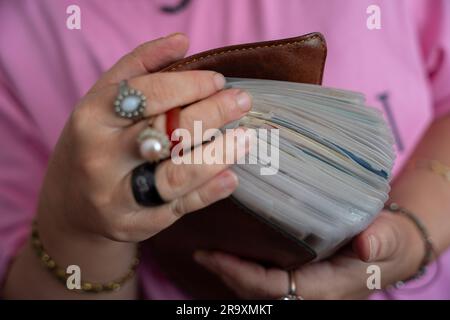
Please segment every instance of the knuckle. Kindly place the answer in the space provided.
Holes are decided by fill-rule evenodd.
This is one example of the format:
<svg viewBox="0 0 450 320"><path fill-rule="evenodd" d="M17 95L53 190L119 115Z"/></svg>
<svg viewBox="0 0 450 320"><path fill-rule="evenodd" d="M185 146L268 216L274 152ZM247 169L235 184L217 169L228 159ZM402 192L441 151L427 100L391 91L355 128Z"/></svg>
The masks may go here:
<svg viewBox="0 0 450 320"><path fill-rule="evenodd" d="M78 168L87 182L91 182L94 180L98 179L99 174L103 171L104 167L104 162L101 158L94 156L90 155L86 155L88 156L82 157L77 161L79 164L79 168Z"/></svg>
<svg viewBox="0 0 450 320"><path fill-rule="evenodd" d="M92 106L91 106L87 104L83 104L83 105L76 107L72 113L69 120L69 126L71 131L77 134L81 134L85 132L86 132L87 122L87 120L91 118L93 110Z"/></svg>
<svg viewBox="0 0 450 320"><path fill-rule="evenodd" d="M172 202L170 207L173 217L174 215L177 219L181 217L186 213L186 208L185 201L183 198L179 198L173 201Z"/></svg>
<svg viewBox="0 0 450 320"><path fill-rule="evenodd" d="M174 192L182 188L182 187L185 183L187 180L187 176L186 172L183 167L178 165L169 164L165 166L165 175L167 184L169 188L172 192Z"/></svg>
<svg viewBox="0 0 450 320"><path fill-rule="evenodd" d="M162 101L168 100L172 99L174 95L171 82L167 80L167 75L163 73L158 74L150 75L146 85L151 97L155 98Z"/></svg>
<svg viewBox="0 0 450 320"><path fill-rule="evenodd" d="M89 96L91 97L86 97L75 107L70 116L68 122L66 126L69 131L79 137L87 139L92 139L92 130L99 127L98 126L99 123L103 123L104 117L103 110L100 106L104 104L104 98L96 96Z"/></svg>
<svg viewBox="0 0 450 320"><path fill-rule="evenodd" d="M403 224L402 224L404 217L383 212L380 216L375 222L377 225L377 232L376 236L387 245L395 246L398 244L398 240L402 238L402 235L404 231Z"/></svg>
<svg viewBox="0 0 450 320"><path fill-rule="evenodd" d="M81 194L85 197L84 198L88 203L90 207L95 209L95 211L101 213L108 210L110 208L113 201L112 196L109 192L107 188L101 183L101 171L104 166L103 162L98 160L91 157L84 160L80 161L81 164L77 165L74 169L79 173L80 177L84 182L85 189L81 190Z"/></svg>
<svg viewBox="0 0 450 320"><path fill-rule="evenodd" d="M99 221L103 227L104 236L112 240L124 242L139 242L144 238L148 231L146 227L137 219L136 220L136 215L131 214L123 215L111 215L111 210L107 210L109 211L104 211ZM141 235L145 234L144 237ZM144 232L141 230L145 230Z"/></svg>
<svg viewBox="0 0 450 320"><path fill-rule="evenodd" d="M134 59L139 59L140 53L144 51L147 44L148 43L144 43L146 42L142 43L137 46L129 53L131 57L136 58Z"/></svg>
<svg viewBox="0 0 450 320"><path fill-rule="evenodd" d="M396 224L388 224L390 225L386 225L384 233L385 233L385 237L382 238L385 238L390 242L397 242L397 240L401 238L402 231L400 226Z"/></svg>
<svg viewBox="0 0 450 320"><path fill-rule="evenodd" d="M93 190L93 191L89 193L86 197L90 205L90 207L94 208L95 210L104 221L108 221L108 213L111 203L111 198L107 193Z"/></svg>
<svg viewBox="0 0 450 320"><path fill-rule="evenodd" d="M141 61L139 58L139 54L138 52L140 51L139 47L138 47L128 54L123 60L125 60L128 64L133 65L133 64L138 66L144 69L145 71L145 66L143 66ZM128 58L127 59L127 60L124 59Z"/></svg>
<svg viewBox="0 0 450 320"><path fill-rule="evenodd" d="M86 110L85 106L78 106L80 107L76 107L73 111L70 118L71 123L77 124L82 123L83 123L86 118Z"/></svg>
<svg viewBox="0 0 450 320"><path fill-rule="evenodd" d="M216 99L215 104L216 113L220 123L227 123L231 120L230 111L234 109L231 107L234 103L231 98L227 95L224 95L219 98Z"/></svg>
<svg viewBox="0 0 450 320"><path fill-rule="evenodd" d="M105 236L110 239L116 241L129 241L131 232L130 228L126 224L120 223L117 221L107 221L104 228Z"/></svg>
<svg viewBox="0 0 450 320"><path fill-rule="evenodd" d="M202 189L197 191L198 205L198 206L202 208L210 204L214 199L212 192L209 190L204 188Z"/></svg>
<svg viewBox="0 0 450 320"><path fill-rule="evenodd" d="M402 239L402 230L397 225L393 224L394 225L387 225L385 230L377 237L381 242L381 246L383 251L387 252L385 258L389 258L393 256L397 255L401 247L400 244L400 239Z"/></svg>
<svg viewBox="0 0 450 320"><path fill-rule="evenodd" d="M214 88L215 88L213 77L215 73L207 71L193 71L191 75L194 92L194 95L204 97L209 95L214 92Z"/></svg>

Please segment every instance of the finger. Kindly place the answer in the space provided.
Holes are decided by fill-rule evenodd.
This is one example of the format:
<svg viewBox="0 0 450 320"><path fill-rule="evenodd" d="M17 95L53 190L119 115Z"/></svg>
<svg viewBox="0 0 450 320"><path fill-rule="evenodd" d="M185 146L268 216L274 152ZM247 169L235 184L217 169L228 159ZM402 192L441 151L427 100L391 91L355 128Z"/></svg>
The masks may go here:
<svg viewBox="0 0 450 320"><path fill-rule="evenodd" d="M222 90L225 84L225 79L223 75L213 71L195 71L169 72L157 73L146 75L131 79L129 82L130 87L140 90L147 98L147 106L143 116L147 117L166 112L171 108L190 104L208 97L220 90Z"/></svg>
<svg viewBox="0 0 450 320"><path fill-rule="evenodd" d="M399 248L401 232L397 226L396 216L383 211L378 218L364 231L354 239L352 245L355 252L361 260L368 262L381 261L386 260L395 255Z"/></svg>
<svg viewBox="0 0 450 320"><path fill-rule="evenodd" d="M162 198L168 201L175 199L197 188L244 156L249 151L254 135L251 130L245 130L241 128L227 131L225 135L221 135L212 142L197 147L180 157L173 155L171 159L164 162L157 167L155 175L156 186ZM171 153L176 153L175 147Z"/></svg>
<svg viewBox="0 0 450 320"><path fill-rule="evenodd" d="M232 89L219 92L210 97L183 109L180 118L180 124L179 128L182 129L193 138L188 141L182 140L181 148L185 149L189 148L193 145L197 145L202 142L210 141L215 134L220 135L219 127L220 128L229 123L242 117L251 107L251 96L247 93L237 89ZM123 148L119 151L129 155L126 160L126 164L131 170L143 162L136 143L139 133L149 125L149 122L144 120L137 123L122 132L119 143ZM165 132L165 114L161 114L151 119L151 127L161 132ZM174 132L172 141L179 141L181 136L177 136L178 131ZM200 134L196 134L196 128L200 127Z"/></svg>
<svg viewBox="0 0 450 320"><path fill-rule="evenodd" d="M187 213L201 209L217 201L227 197L235 190L238 185L238 179L235 173L228 169L224 171L208 182L203 186L191 192L180 198L175 199L170 205L170 209L174 217L179 217Z"/></svg>
<svg viewBox="0 0 450 320"><path fill-rule="evenodd" d="M113 84L117 84L122 80L154 72L161 69L165 66L184 57L189 47L189 40L184 34L176 33L171 35L142 44L123 57L110 69L103 75L90 91L92 93Z"/></svg>
<svg viewBox="0 0 450 320"><path fill-rule="evenodd" d="M238 89L230 89L219 92L208 98L193 104L183 109L180 114L180 118L179 127L187 130L194 139L187 146L186 141L182 141L184 147L189 147L209 140L214 133L214 130L210 130L210 135L207 130L221 128L225 125L242 117L251 109L251 97L248 93ZM195 134L195 128L200 126L202 134ZM178 131L173 132L174 140L178 139Z"/></svg>
<svg viewBox="0 0 450 320"><path fill-rule="evenodd" d="M127 85L138 92L143 94L146 98L143 116L148 117L161 114L172 108L190 104L208 97L220 90L222 90L225 84L225 80L224 76L216 72L210 71L197 71L165 72L149 74L130 79ZM118 85L112 85L100 91L96 94L90 96L90 105L95 106L95 110L90 110L91 114L106 125L114 127L120 127L132 125L134 120L118 117L114 110L114 103L119 91Z"/></svg>
<svg viewBox="0 0 450 320"><path fill-rule="evenodd" d="M288 292L288 277L286 271L279 269L267 269L260 265L225 253L217 252L197 251L194 256L195 260L210 271L216 274L234 291L243 298L255 299L279 298Z"/></svg>
<svg viewBox="0 0 450 320"><path fill-rule="evenodd" d="M177 160L173 161L169 159L158 164L155 173L155 181L157 189L162 198L169 202L186 194L195 190L226 169L249 151L251 146L251 140L254 139L254 133L240 128L233 130L227 130L226 134L220 136L212 142L198 147L191 152L185 154ZM145 162L145 159L139 159L136 154L138 153L136 146L130 148L125 154L123 166L128 169L128 174L125 175L119 189L119 194L124 195L127 200L122 202L132 205L134 211L138 211L142 208L137 204L132 195L131 182L132 169ZM202 164L193 164L195 159L192 159L196 151L202 147L206 150L199 155ZM141 127L136 125L125 131L132 131L136 134L145 127L145 123L140 123ZM208 148L212 150L219 150L209 158L207 152ZM213 162L217 164L208 164Z"/></svg>
<svg viewBox="0 0 450 320"><path fill-rule="evenodd" d="M176 199L172 202L158 208L148 209L143 209L135 213L132 219L134 225L133 230L140 240L148 238L166 228L172 224L182 216L187 213L199 210L229 196L235 190L238 185L238 177L230 170L225 170L197 189L180 198ZM129 222L131 220L127 218Z"/></svg>
<svg viewBox="0 0 450 320"><path fill-rule="evenodd" d="M333 300L339 299L362 298L368 295L369 290L367 286L367 280L368 276L367 271L368 264L358 259L349 247L340 251L334 256L322 261L310 263L302 266L296 270L294 277L296 284L296 293L308 300L320 299Z"/></svg>

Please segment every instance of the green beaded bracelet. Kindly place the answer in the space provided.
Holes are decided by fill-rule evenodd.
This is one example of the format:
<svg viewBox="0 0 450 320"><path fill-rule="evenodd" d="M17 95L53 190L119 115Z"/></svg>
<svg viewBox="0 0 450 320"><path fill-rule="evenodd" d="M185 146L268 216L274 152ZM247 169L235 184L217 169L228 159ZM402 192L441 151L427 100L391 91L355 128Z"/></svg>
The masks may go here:
<svg viewBox="0 0 450 320"><path fill-rule="evenodd" d="M419 220L415 214L408 210L400 206L396 203L392 203L384 207L385 209L393 213L401 214L408 218L415 224L419 231L422 237L424 243L425 249L425 253L420 265L418 272L412 276L404 280L398 281L393 285L396 289L404 286L406 282L417 279L421 278L426 272L427 266L432 260L433 255L434 251L434 247L428 232L426 228L423 223Z"/></svg>
<svg viewBox="0 0 450 320"><path fill-rule="evenodd" d="M73 291L83 293L94 293L118 291L123 285L135 275L137 267L139 264L139 257L138 251L126 274L115 280L104 284L81 281L81 288L70 290ZM32 227L31 240L32 246L40 260L47 269L53 275L62 283L66 286L67 280L69 276L66 273L65 269L57 265L57 264L45 250L39 235L36 221L33 221Z"/></svg>

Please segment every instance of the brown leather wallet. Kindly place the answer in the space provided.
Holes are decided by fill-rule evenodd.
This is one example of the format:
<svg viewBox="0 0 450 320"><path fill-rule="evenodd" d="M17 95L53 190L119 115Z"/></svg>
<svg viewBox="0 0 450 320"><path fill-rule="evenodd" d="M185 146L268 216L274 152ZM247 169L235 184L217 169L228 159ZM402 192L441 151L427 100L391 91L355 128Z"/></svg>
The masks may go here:
<svg viewBox="0 0 450 320"><path fill-rule="evenodd" d="M162 271L189 296L200 299L236 298L234 294L226 287L218 277L212 274L196 263L192 257L195 250L200 249L223 251L270 266L275 266L288 270L297 267L314 259L317 255L306 243L294 237L239 205L230 197L204 209L187 215L165 230L145 242L143 248L159 265ZM303 36L280 40L231 46L208 51L188 57L169 66L161 71L202 70L213 70L230 77L237 77L267 79L317 84L321 84L326 56L326 43L321 33L312 33Z"/></svg>

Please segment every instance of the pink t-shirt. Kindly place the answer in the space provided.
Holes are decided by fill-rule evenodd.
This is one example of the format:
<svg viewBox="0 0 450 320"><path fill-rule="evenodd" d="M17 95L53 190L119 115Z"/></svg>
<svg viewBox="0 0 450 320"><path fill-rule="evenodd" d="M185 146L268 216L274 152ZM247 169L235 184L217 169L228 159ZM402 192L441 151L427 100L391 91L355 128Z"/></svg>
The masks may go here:
<svg viewBox="0 0 450 320"><path fill-rule="evenodd" d="M325 71L324 85L363 92L372 106L384 112L395 133L398 156L395 172L397 172L433 119L450 112L450 1L429 1L349 0L345 1L293 0L194 0L172 13L165 12L162 7L175 6L181 1L161 0L111 1L91 0L31 1L1 1L0 6L0 133L0 280L4 277L11 259L28 234L46 164L65 122L76 103L94 83L101 73L106 70L120 57L141 43L177 31L186 32L191 39L190 53L225 45L296 36L315 31L323 32L328 44L328 59ZM161 272L154 261L145 258L139 273L145 298L183 298L180 293ZM437 280L431 285L417 293L397 293L398 298L450 298L450 251L440 258L443 268ZM81 8L81 29L69 30L66 26L66 8L75 3ZM381 29L369 30L367 26L367 8L375 3L381 10Z"/></svg>

